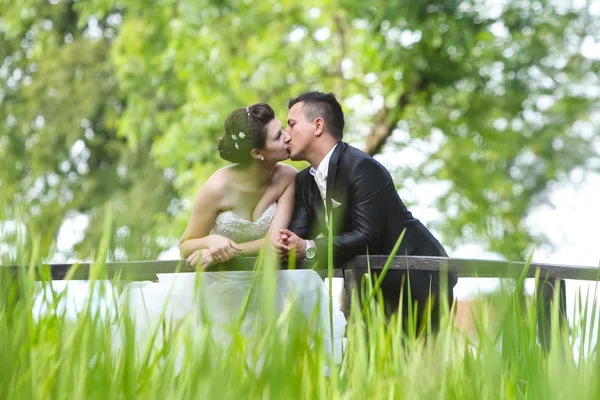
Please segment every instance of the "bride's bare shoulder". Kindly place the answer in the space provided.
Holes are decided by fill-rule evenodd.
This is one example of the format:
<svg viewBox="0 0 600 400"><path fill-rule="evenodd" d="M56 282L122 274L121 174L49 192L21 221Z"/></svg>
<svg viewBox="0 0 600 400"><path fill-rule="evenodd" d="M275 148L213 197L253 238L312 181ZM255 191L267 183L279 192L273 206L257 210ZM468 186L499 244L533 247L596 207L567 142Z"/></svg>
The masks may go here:
<svg viewBox="0 0 600 400"><path fill-rule="evenodd" d="M277 169L276 174L279 181L283 180L287 181L291 181L293 182L298 172L298 170L294 167L290 165L282 163L278 163L276 166Z"/></svg>
<svg viewBox="0 0 600 400"><path fill-rule="evenodd" d="M201 195L208 196L212 198L217 198L222 197L225 193L227 189L229 182L231 178L231 172L230 167L223 167L213 173L209 178L204 184L197 195Z"/></svg>

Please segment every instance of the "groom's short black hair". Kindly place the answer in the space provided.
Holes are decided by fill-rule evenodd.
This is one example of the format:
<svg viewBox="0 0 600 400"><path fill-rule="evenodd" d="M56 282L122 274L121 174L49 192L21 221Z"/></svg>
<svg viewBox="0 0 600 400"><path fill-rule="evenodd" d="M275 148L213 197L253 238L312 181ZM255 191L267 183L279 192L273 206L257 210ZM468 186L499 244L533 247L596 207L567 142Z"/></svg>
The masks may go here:
<svg viewBox="0 0 600 400"><path fill-rule="evenodd" d="M305 117L309 120L313 120L320 117L324 120L327 131L334 137L339 140L343 139L344 119L343 109L333 93L324 93L317 91L313 91L304 93L295 98L290 100L288 104L288 110L297 103L304 102L304 107Z"/></svg>

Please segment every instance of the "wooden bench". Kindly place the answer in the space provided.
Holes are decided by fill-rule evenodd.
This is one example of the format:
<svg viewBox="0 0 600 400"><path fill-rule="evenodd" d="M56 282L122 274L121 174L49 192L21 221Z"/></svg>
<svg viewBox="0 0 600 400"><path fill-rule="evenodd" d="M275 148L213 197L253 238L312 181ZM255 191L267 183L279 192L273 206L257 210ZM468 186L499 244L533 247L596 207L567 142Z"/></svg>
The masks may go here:
<svg viewBox="0 0 600 400"><path fill-rule="evenodd" d="M396 256L390 265L390 269L411 270L444 271L454 272L458 277L517 278L525 271L526 264L522 262L511 262L490 260L413 256ZM564 279L596 281L600 280L600 268L588 266L560 265L531 263L525 274L530 278L539 277L536 294L542 297L544 327L539 325L540 337L543 343L548 343L551 306L558 287L559 309L566 316L566 297ZM157 274L173 273L178 271L189 272L183 260L172 260L170 261L138 261L105 263L102 273L102 278L112 279L116 277L128 281L157 280ZM346 300L349 305L352 291L362 275L367 272L367 256L359 256L342 266L333 269L333 276L344 278ZM44 272L49 273L53 280L64 280L74 264L50 264L36 267L38 280ZM240 257L227 264L222 264L217 270L252 270L257 262L255 257ZM90 279L91 263L78 263L71 272L71 279L85 280ZM372 271L382 270L388 260L388 256L369 256L368 260ZM14 275L23 269L16 266L2 266L1 269ZM320 269L316 270L323 277L327 276L327 270ZM305 268L309 266L300 264L297 268Z"/></svg>

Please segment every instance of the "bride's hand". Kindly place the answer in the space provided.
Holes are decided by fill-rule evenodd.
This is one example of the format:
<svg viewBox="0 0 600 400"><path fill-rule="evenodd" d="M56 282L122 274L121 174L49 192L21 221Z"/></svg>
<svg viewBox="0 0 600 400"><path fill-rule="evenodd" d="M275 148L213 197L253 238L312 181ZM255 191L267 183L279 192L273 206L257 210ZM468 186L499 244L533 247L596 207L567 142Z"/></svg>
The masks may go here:
<svg viewBox="0 0 600 400"><path fill-rule="evenodd" d="M198 264L202 262L204 257L203 256L203 251L206 250L206 249L202 250L197 250L192 253L186 260L186 264L189 270L194 270Z"/></svg>
<svg viewBox="0 0 600 400"><path fill-rule="evenodd" d="M269 243L275 251L275 252L281 261L286 261L288 256L289 250L286 244L287 237L283 237L282 235L278 234L279 235L274 235L270 237Z"/></svg>
<svg viewBox="0 0 600 400"><path fill-rule="evenodd" d="M305 240L304 240L291 231L287 229L279 229L279 238L277 246L282 261L286 261L289 256L289 251L295 251L298 258L304 257L305 245Z"/></svg>
<svg viewBox="0 0 600 400"><path fill-rule="evenodd" d="M199 265L203 271L204 270L211 265L216 264L215 260L208 249L200 249L202 250L197 250L192 253L186 260L187 264L189 270L194 270Z"/></svg>
<svg viewBox="0 0 600 400"><path fill-rule="evenodd" d="M219 262L219 263L228 261L236 256L238 252L242 250L235 242L225 237L218 235L211 235L208 250L214 261Z"/></svg>
<svg viewBox="0 0 600 400"><path fill-rule="evenodd" d="M202 270L206 270L210 265L216 264L216 262L214 258L208 249L204 249L202 250L201 251L201 261L200 265Z"/></svg>

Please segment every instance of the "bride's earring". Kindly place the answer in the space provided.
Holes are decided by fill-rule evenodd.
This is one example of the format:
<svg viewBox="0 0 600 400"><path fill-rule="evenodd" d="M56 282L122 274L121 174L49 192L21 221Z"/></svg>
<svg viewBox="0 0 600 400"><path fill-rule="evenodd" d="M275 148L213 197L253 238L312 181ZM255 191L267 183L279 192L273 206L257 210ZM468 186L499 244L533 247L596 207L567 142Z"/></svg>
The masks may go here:
<svg viewBox="0 0 600 400"><path fill-rule="evenodd" d="M261 162L262 161L264 161L264 157L262 154L260 157Z"/></svg>

